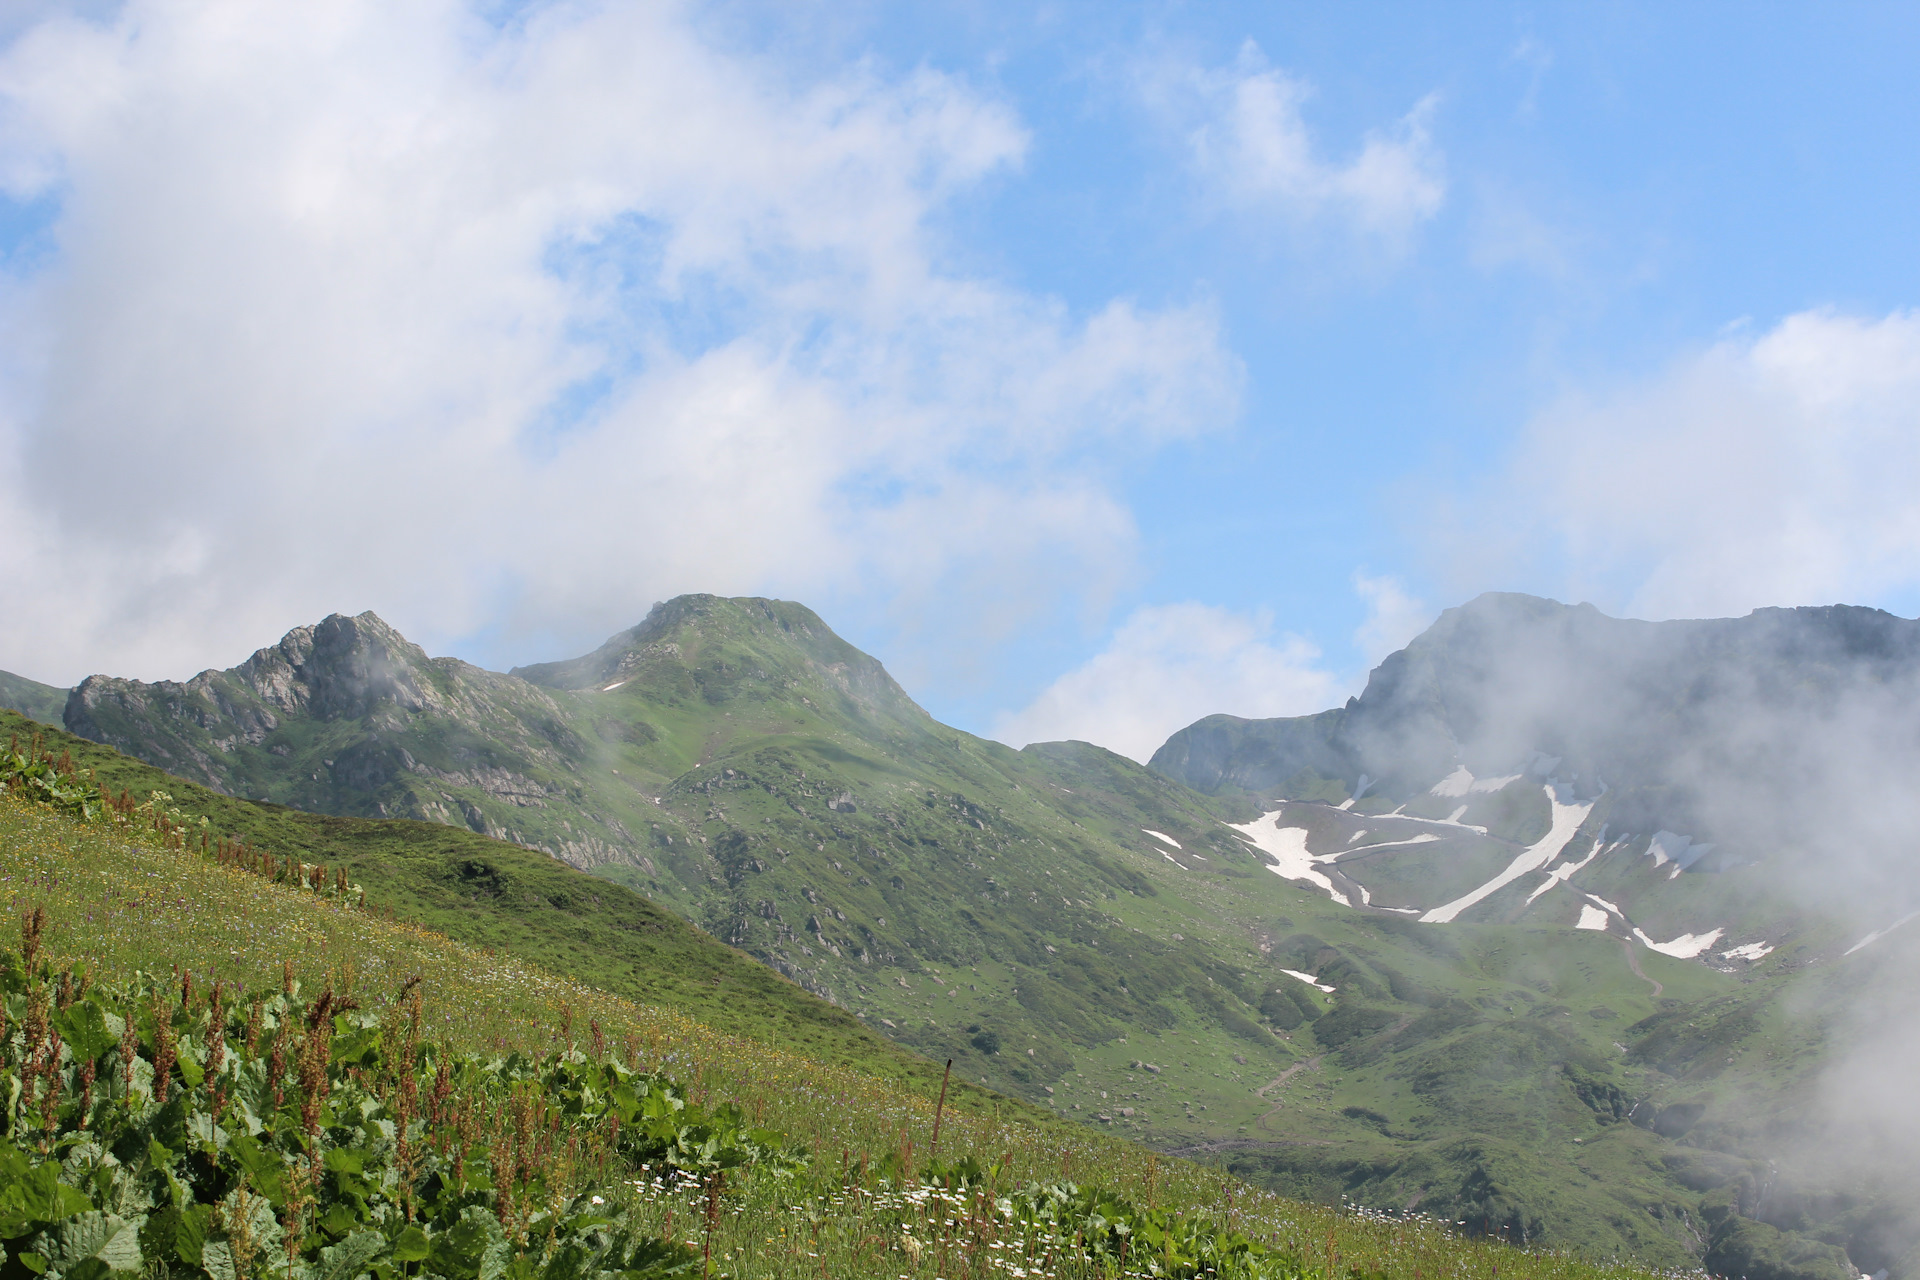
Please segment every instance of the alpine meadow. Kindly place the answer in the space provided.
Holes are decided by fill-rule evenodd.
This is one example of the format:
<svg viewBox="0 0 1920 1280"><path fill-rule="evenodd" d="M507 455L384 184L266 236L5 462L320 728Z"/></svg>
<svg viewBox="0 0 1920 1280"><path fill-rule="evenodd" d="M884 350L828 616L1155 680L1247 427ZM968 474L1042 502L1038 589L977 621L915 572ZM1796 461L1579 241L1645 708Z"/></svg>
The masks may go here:
<svg viewBox="0 0 1920 1280"><path fill-rule="evenodd" d="M1920 1280L1920 76L1920 7L1608 5L739 0L10 0L0 29L0 1280Z"/></svg>

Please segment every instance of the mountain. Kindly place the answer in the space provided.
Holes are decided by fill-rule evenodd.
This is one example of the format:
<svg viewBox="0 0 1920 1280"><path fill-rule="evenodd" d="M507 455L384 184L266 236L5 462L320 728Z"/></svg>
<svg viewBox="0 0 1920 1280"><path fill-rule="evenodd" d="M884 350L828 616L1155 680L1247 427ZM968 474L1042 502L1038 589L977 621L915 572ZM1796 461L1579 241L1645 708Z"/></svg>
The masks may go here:
<svg viewBox="0 0 1920 1280"><path fill-rule="evenodd" d="M61 724L68 691L0 670L0 708L13 710L33 720L50 725Z"/></svg>
<svg viewBox="0 0 1920 1280"><path fill-rule="evenodd" d="M1624 1065L1652 1068L1653 1094L1623 1101L1626 1115L1680 1140L1661 1160L1689 1181L1711 1160L1766 1162L1731 1200L1744 1214L1846 1246L1866 1269L1914 1270L1920 1225L1906 1206L1920 1201L1920 1114L1876 1062L1911 1059L1920 1018L1906 992L1917 948L1899 929L1914 918L1920 871L1908 853L1916 812L1911 780L1920 767L1920 622L1857 606L1760 610L1738 619L1644 623L1523 595L1486 595L1447 613L1373 672L1362 695L1319 715L1262 721L1214 714L1171 736L1150 767L1199 791L1254 800L1263 816L1238 826L1293 884L1360 917L1388 912L1421 929L1481 922L1611 938L1654 989L1659 1012L1625 1028L1615 1045ZM1350 1192L1359 1170L1351 1161L1274 1146L1247 1154L1242 1165ZM1646 962L1663 953L1728 979L1704 997L1684 996ZM1733 1273L1728 1253L1705 1261Z"/></svg>
<svg viewBox="0 0 1920 1280"><path fill-rule="evenodd" d="M905 1043L936 1057L957 1056L975 1076L1039 1097L1079 1050L1100 1049L1120 1062L1128 1029L1146 1022L1243 1053L1251 1028L1260 1058L1283 1068L1292 1053L1258 1029L1245 966L1195 939L1194 904L1159 892L1160 873L1223 880L1252 877L1261 863L1219 820L1251 813L1239 802L1211 801L1093 746L1061 744L1019 753L936 724L873 660L844 643L810 610L785 602L688 596L658 606L645 621L584 658L499 674L427 655L370 613L299 628L236 668L154 685L94 675L75 688L65 712L68 727L225 793L319 812L445 822L529 847L643 892Z"/></svg>
<svg viewBox="0 0 1920 1280"><path fill-rule="evenodd" d="M1383 692L1273 736L1282 786L1260 780L1234 738L1207 748L1222 767L1184 782L1082 742L1009 749L940 724L807 608L788 602L691 596L669 601L586 657L495 673L426 654L369 613L299 629L235 669L155 685L91 676L68 697L67 727L224 793L313 811L463 827L521 845L640 892L936 1062L1061 1114L1230 1165L1282 1191L1441 1214L1470 1230L1654 1262L1803 1280L1852 1280L1855 1265L1905 1267L1906 1219L1856 1221L1816 1198L1832 1184L1769 1176L1769 1114L1816 1089L1856 982L1902 955L1903 934L1850 959L1848 928L1720 859L1697 856L1643 827L1619 850L1604 806L1656 803L1662 785L1534 743L1519 769L1500 763L1492 730L1452 724L1447 704L1405 672L1420 641L1375 673ZM1584 928L1587 882L1528 899L1541 876L1599 852L1581 871L1653 872L1648 894L1617 897L1604 929ZM1447 671L1483 663L1488 687L1502 686L1491 625L1457 640ZM1697 948L1678 929L1710 910L1723 932ZM1791 1222L1774 1210L1797 1195L1815 1207ZM1457 761L1435 745L1450 733L1474 749ZM1854 1204L1885 1207L1877 1182ZM1395 774L1394 733L1410 744ZM511 908L491 925L512 937Z"/></svg>
<svg viewBox="0 0 1920 1280"><path fill-rule="evenodd" d="M1595 927L1691 957L1776 946L1807 894L1841 865L1851 892L1873 894L1890 920L1909 910L1914 878L1873 853L1920 818L1904 783L1920 760L1920 623L1862 607L1764 609L1740 619L1643 623L1523 595L1488 595L1446 613L1427 631L1378 666L1360 697L1315 716L1260 721L1213 715L1172 735L1149 766L1204 793L1263 799L1265 847L1299 860L1333 894L1427 919L1546 920ZM1872 807L1836 805L1842 794L1881 796Z"/></svg>

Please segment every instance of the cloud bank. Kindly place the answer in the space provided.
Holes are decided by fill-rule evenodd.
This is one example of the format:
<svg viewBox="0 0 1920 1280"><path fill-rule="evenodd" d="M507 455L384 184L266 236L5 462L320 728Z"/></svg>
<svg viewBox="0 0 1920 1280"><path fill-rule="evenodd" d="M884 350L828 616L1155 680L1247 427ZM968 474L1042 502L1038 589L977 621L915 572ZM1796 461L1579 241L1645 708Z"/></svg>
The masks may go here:
<svg viewBox="0 0 1920 1280"><path fill-rule="evenodd" d="M1223 711L1247 717L1295 715L1323 709L1337 695L1335 678L1319 667L1320 650L1297 636L1272 637L1270 622L1191 602L1139 608L1119 627L1105 651L1052 683L1026 709L998 718L993 736L1010 744L1069 739L1087 740L1144 763L1172 732L1205 715Z"/></svg>
<svg viewBox="0 0 1920 1280"><path fill-rule="evenodd" d="M1462 519L1448 548L1456 565L1495 566L1560 586L1570 599L1592 598L1626 614L1651 618L1738 615L1766 605L1896 600L1920 587L1920 497L1911 480L1920 470L1920 315L1905 310L1876 318L1815 309L1789 316L1759 335L1729 337L1649 378L1605 393L1565 398L1532 421L1510 467L1498 477L1480 507L1489 517Z"/></svg>
<svg viewBox="0 0 1920 1280"><path fill-rule="evenodd" d="M948 266L934 223L955 197L1022 165L1028 134L1010 110L960 79L924 70L890 79L860 67L814 83L707 39L680 5L538 5L499 25L480 4L354 2L304 8L135 0L96 22L55 10L12 33L0 56L0 195L36 227L0 278L0 511L16 550L0 566L4 665L63 682L97 669L152 677L235 660L263 639L337 609L375 608L430 645L472 636L507 649L593 642L679 590L851 593L922 619L957 645L1125 572L1134 532L1106 476L1112 464L1233 419L1242 375L1207 307L1144 308L1120 298L1088 314ZM996 582L995 610L962 610L956 585Z"/></svg>
<svg viewBox="0 0 1920 1280"><path fill-rule="evenodd" d="M1429 121L1437 102L1432 96L1420 102L1390 129L1369 132L1353 156L1339 161L1323 155L1306 122L1304 107L1313 94L1310 84L1271 66L1258 46L1249 39L1230 67L1208 67L1168 60L1149 65L1139 76L1143 97L1158 114L1182 133L1188 158L1208 200L1219 208L1259 218L1280 218L1297 229L1329 226L1391 251L1404 249L1413 232L1439 212L1447 195L1443 156L1432 141Z"/></svg>

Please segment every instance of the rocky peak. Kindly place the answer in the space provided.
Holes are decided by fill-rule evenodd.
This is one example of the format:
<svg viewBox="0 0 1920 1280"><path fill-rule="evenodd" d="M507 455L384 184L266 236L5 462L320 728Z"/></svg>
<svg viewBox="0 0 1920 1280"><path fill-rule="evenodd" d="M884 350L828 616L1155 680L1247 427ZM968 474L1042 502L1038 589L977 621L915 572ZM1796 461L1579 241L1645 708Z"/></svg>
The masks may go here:
<svg viewBox="0 0 1920 1280"><path fill-rule="evenodd" d="M428 656L371 611L352 617L334 613L316 625L294 628L276 645L259 650L231 674L266 702L283 711L304 710L321 719L360 719L387 702L415 712L439 700L426 675Z"/></svg>

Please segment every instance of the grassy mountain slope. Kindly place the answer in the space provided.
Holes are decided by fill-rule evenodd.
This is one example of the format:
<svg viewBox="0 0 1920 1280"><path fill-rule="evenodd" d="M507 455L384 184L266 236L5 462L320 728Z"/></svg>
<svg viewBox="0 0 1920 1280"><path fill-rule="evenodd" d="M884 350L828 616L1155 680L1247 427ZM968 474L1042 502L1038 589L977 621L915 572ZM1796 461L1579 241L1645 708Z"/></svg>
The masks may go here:
<svg viewBox="0 0 1920 1280"><path fill-rule="evenodd" d="M950 1275L1011 1245L1018 1262L1021 1237L979 1206L963 1212L910 1187L929 1160L934 1114L928 1091L720 1032L677 1013L630 1001L533 965L237 870L132 829L82 823L11 796L0 796L0 873L12 907L43 906L51 917L42 942L55 968L80 965L99 986L157 973L161 1007L179 1002L181 1077L203 1051L186 1033L213 977L257 991L278 992L283 959L308 1000L323 984L379 1011L413 974L423 978L425 1036L459 1051L545 1053L572 1043L597 1061L600 1037L627 1062L668 1072L700 1106L739 1102L750 1117L808 1145L812 1157L789 1179L741 1168L724 1183L672 1188L648 1177L608 1190L643 1228L711 1248L716 1271L744 1279L805 1273L865 1278ZM1287 1273L1312 1280L1344 1271L1447 1274L1466 1280L1639 1280L1646 1271L1465 1241L1431 1220L1388 1221L1287 1202L1203 1168L1044 1117L953 1108L950 1101L939 1143L940 1159L977 1161L1001 1193L1025 1180L1067 1177L1111 1189L1186 1220L1210 1216L1300 1259ZM1075 1260L1061 1248L1035 1272L1087 1280L1112 1268ZM289 832L284 814L264 811L259 828ZM14 997L11 1016L32 1026L24 997ZM179 998L182 973L195 976L192 996ZM169 1231L173 1218L156 1214L148 1225ZM103 1073L97 1098L119 1086ZM1080 1232L1055 1235L1078 1244Z"/></svg>
<svg viewBox="0 0 1920 1280"><path fill-rule="evenodd" d="M69 691L40 683L5 671L0 671L0 708L10 709L41 723L60 726Z"/></svg>
<svg viewBox="0 0 1920 1280"><path fill-rule="evenodd" d="M806 609L784 602L682 597L588 657L499 676L424 655L368 615L301 630L241 668L173 686L89 679L72 702L71 725L233 791L341 813L416 814L535 844L664 904L907 1046L1056 1113L1238 1165L1274 1184L1396 1208L1412 1202L1480 1230L1691 1266L1713 1244L1702 1201L1749 1176L1745 1163L1695 1171L1685 1133L1661 1134L1621 1114L1677 1096L1677 1075L1632 1053L1674 1011L1739 994L1745 979L1532 916L1517 922L1492 898L1484 922L1429 927L1283 880L1228 826L1259 812L1245 797L1211 798L1085 743L1009 749L937 724ZM1470 856L1492 864L1553 817L1538 783L1469 799L1489 830ZM515 901L460 882L442 867L438 889L479 928ZM1385 822L1397 801L1366 796L1349 811L1314 805L1329 823ZM1730 1073L1777 1097L1792 1073L1761 1056ZM550 961L581 974L601 935L584 929Z"/></svg>
<svg viewBox="0 0 1920 1280"><path fill-rule="evenodd" d="M537 852L437 823L349 819L236 800L93 742L0 711L0 735L24 743L37 735L53 755L65 754L114 792L167 792L184 812L209 819L211 831L305 862L347 869L376 906L468 945L510 955L630 999L682 1012L727 1033L789 1047L815 1060L845 1065L876 1076L926 1085L939 1074L932 1064L893 1045L841 1009L810 994L630 890L584 874Z"/></svg>

